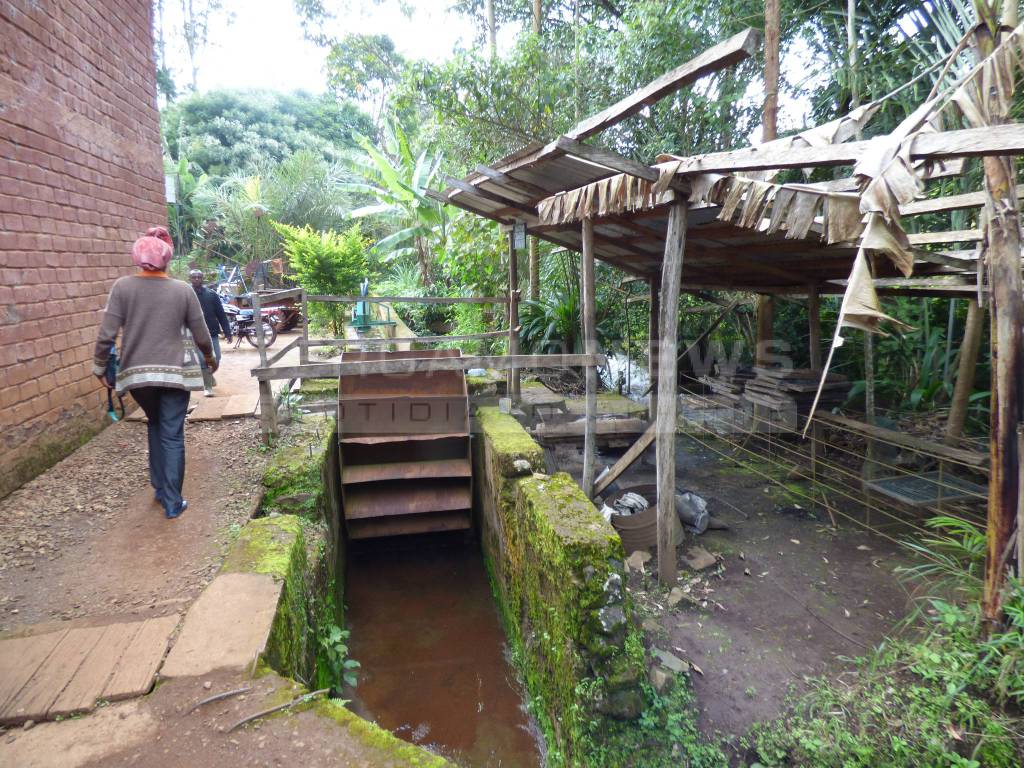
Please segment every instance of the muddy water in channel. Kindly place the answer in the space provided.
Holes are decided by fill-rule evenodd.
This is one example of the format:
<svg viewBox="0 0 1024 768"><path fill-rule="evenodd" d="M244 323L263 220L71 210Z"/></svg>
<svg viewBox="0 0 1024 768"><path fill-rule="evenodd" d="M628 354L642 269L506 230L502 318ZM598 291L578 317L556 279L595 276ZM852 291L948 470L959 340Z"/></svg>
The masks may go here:
<svg viewBox="0 0 1024 768"><path fill-rule="evenodd" d="M347 624L350 631L350 655L361 663L358 688L348 692L352 709L403 739L427 747L468 768L523 768L543 765L535 726L525 712L521 689L507 655L506 641L477 544L456 540L419 539L396 545L378 541L350 549L346 590Z"/></svg>

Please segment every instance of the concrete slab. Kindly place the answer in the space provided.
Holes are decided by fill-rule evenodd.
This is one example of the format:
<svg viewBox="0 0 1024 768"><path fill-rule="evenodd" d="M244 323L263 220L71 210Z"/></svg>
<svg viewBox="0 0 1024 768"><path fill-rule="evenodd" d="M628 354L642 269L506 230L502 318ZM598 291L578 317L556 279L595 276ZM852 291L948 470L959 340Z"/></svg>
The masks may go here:
<svg viewBox="0 0 1024 768"><path fill-rule="evenodd" d="M229 573L218 576L203 592L187 613L182 631L160 672L161 676L167 678L203 675L218 669L244 669L265 649L283 584L267 574Z"/></svg>
<svg viewBox="0 0 1024 768"><path fill-rule="evenodd" d="M215 397L209 398L200 396L198 399L194 408L188 416L188 421L201 421L220 420L222 416L229 399L226 397Z"/></svg>
<svg viewBox="0 0 1024 768"><path fill-rule="evenodd" d="M114 762L110 756L134 748L143 754L142 750L148 748L145 761L139 756L133 764L172 764L164 754L164 762L157 762L153 739L159 732L160 723L157 716L139 700L118 705L102 708L87 717L40 724L28 731L17 730L0 742L0 765L22 768L80 768L87 765L109 765ZM121 757L116 761L123 766L127 758Z"/></svg>
<svg viewBox="0 0 1024 768"><path fill-rule="evenodd" d="M233 418L250 416L254 415L259 402L259 397L258 392L243 394L231 395L227 400L223 413L223 418Z"/></svg>

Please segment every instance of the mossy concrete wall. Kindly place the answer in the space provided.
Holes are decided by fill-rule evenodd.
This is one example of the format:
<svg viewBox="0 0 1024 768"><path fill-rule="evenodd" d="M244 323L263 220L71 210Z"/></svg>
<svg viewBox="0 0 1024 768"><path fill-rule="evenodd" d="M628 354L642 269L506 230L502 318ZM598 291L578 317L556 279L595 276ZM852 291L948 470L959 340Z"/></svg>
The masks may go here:
<svg viewBox="0 0 1024 768"><path fill-rule="evenodd" d="M325 605L332 602L332 595L324 593L322 580L326 550L326 527L299 516L274 513L268 516L250 520L241 530L222 567L222 572L244 572L268 574L284 583L262 661L275 671L308 687L309 681L317 681L317 687L321 687L316 672L317 632ZM373 723L360 718L333 699L320 699L301 707L333 722L339 727L339 739L351 739L364 767L371 768L403 768L408 765L423 768L445 768L449 762L419 747L401 740Z"/></svg>
<svg viewBox="0 0 1024 768"><path fill-rule="evenodd" d="M588 750L593 748L594 721L604 718L626 720L638 717L642 706L643 655L624 588L623 553L620 538L566 473L549 476L534 473L544 466L542 449L511 416L500 414L496 408L479 408L474 446L474 473L483 549L503 619L536 715L548 739L548 756L550 765L588 765Z"/></svg>
<svg viewBox="0 0 1024 768"><path fill-rule="evenodd" d="M260 514L292 514L325 527L325 554L326 580L334 585L336 607L334 621L341 627L343 618L339 607L343 604L345 548L340 522L341 504L339 452L335 419L327 417L307 416L300 421L294 422L283 432L274 448L262 479L264 494Z"/></svg>
<svg viewBox="0 0 1024 768"><path fill-rule="evenodd" d="M251 520L243 527L222 566L221 572L261 573L269 575L284 583L264 654L265 661L280 674L300 680L309 680L315 670L316 650L314 621L320 596L318 590L323 577L323 528L294 515L274 515Z"/></svg>

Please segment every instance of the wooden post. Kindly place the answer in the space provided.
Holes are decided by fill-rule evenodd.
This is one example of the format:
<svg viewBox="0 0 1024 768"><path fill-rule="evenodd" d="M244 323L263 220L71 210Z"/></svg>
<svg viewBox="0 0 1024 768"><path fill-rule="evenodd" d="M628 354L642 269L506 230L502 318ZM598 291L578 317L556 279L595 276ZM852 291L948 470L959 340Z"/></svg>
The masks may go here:
<svg viewBox="0 0 1024 768"><path fill-rule="evenodd" d="M257 339L257 345L261 367L267 367L267 356L261 310L261 301L258 291L254 290L251 295L252 296L253 314Z"/></svg>
<svg viewBox="0 0 1024 768"><path fill-rule="evenodd" d="M1018 478L1017 538L1016 547L1017 571L1017 578L1024 578L1024 424L1018 426L1018 459L1019 463Z"/></svg>
<svg viewBox="0 0 1024 768"><path fill-rule="evenodd" d="M261 428L263 442L269 445L272 439L276 434L276 413L274 397L270 382L269 380L259 380L259 397Z"/></svg>
<svg viewBox="0 0 1024 768"><path fill-rule="evenodd" d="M518 301L519 295L518 262L513 233L509 231L508 240L508 257L509 293L508 316L509 325L508 338L508 354L513 355L518 355L520 351ZM516 405L521 401L521 375L519 369L509 369L507 383L508 395Z"/></svg>
<svg viewBox="0 0 1024 768"><path fill-rule="evenodd" d="M303 288L301 295L301 311L304 319L302 330L302 340L300 348L300 364L307 364L309 361L309 319L307 293Z"/></svg>
<svg viewBox="0 0 1024 768"><path fill-rule="evenodd" d="M809 339L809 352L810 368L814 371L822 371L820 308L819 289L817 284L810 284L808 292L807 304Z"/></svg>
<svg viewBox="0 0 1024 768"><path fill-rule="evenodd" d="M664 585L674 584L677 578L676 550L673 539L676 523L675 495L676 475L677 368L676 350L677 346L679 301L687 225L687 201L678 199L672 206L669 216L661 278L662 291L659 330L660 341L657 384L658 404L656 420L657 511L658 569L659 581Z"/></svg>
<svg viewBox="0 0 1024 768"><path fill-rule="evenodd" d="M873 426L875 422L875 397L874 354L874 335L870 332L864 332L865 404L865 412L866 422ZM874 440L869 436L866 442L865 466L864 479L869 480L875 476L875 466L874 462L875 446ZM865 523L870 525L871 513L872 495L869 487L865 484L864 488L865 504Z"/></svg>
<svg viewBox="0 0 1024 768"><path fill-rule="evenodd" d="M582 221L581 291L584 341L584 353L596 355L597 349L595 304L594 251L594 233L592 220L588 218ZM597 368L591 365L585 368L586 399L585 403L586 409L582 489L589 498L593 495L596 452L596 404Z"/></svg>
<svg viewBox="0 0 1024 768"><path fill-rule="evenodd" d="M969 300L964 336L960 347L958 366L944 439L945 444L956 445L963 433L970 397L974 387L977 362L982 338L984 311L975 299Z"/></svg>
<svg viewBox="0 0 1024 768"><path fill-rule="evenodd" d="M649 386L650 392L648 403L648 418L652 423L656 420L657 406L658 357L660 348L659 335L660 312L661 302L661 280L660 275L651 277L648 282L650 300L649 305L648 343Z"/></svg>
<svg viewBox="0 0 1024 768"><path fill-rule="evenodd" d="M276 410L274 396L269 380L259 380L259 399L262 437L265 444L269 444L272 438L276 433ZM260 367L267 367L267 356L261 310L261 300L257 290L252 290L252 301L257 340L257 345L260 361Z"/></svg>
<svg viewBox="0 0 1024 768"><path fill-rule="evenodd" d="M770 295L758 294L756 309L757 325L757 334L755 356L756 365L766 366L773 337L774 305L774 298Z"/></svg>
<svg viewBox="0 0 1024 768"><path fill-rule="evenodd" d="M982 616L992 627L1002 616L1001 594L1004 572L1003 555L1018 517L1020 462L1017 432L1021 422L1024 381L1021 326L1024 321L1024 309L1022 305L1021 238L1014 158L987 156L983 159L986 199L982 224L983 239L981 257L988 266L991 297L991 337L992 355L990 465L987 524L987 545ZM1009 22L1016 27L1017 3L1005 2L1001 20L998 3L975 0L979 23L974 33L979 55L988 56L999 42L1001 22ZM999 114L995 94L989 92L977 94L988 102L990 125L998 125L1007 122L1007 115ZM990 88L1001 88L999 97L1007 103L1012 102L1015 77L994 78Z"/></svg>

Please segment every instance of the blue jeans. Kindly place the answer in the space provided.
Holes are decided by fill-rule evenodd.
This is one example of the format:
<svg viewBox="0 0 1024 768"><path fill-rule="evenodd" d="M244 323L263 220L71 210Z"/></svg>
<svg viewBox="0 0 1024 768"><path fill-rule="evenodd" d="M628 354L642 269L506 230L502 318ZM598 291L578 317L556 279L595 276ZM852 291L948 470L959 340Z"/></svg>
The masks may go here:
<svg viewBox="0 0 1024 768"><path fill-rule="evenodd" d="M205 362L205 359L200 352L200 365L204 382L204 386L211 389L215 384L213 376L209 371ZM212 345L215 358L219 363L221 359L221 352L219 340L219 336L215 333L211 333Z"/></svg>
<svg viewBox="0 0 1024 768"><path fill-rule="evenodd" d="M147 416L150 481L166 511L175 512L181 507L185 463L184 423L190 396L190 391L166 387L150 386L129 390L132 396Z"/></svg>

